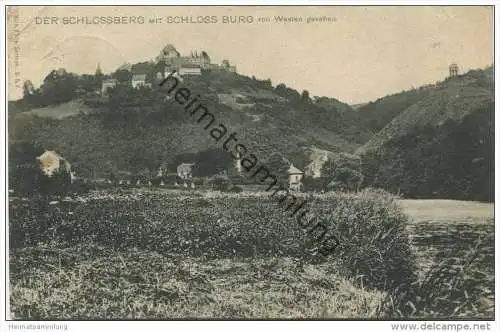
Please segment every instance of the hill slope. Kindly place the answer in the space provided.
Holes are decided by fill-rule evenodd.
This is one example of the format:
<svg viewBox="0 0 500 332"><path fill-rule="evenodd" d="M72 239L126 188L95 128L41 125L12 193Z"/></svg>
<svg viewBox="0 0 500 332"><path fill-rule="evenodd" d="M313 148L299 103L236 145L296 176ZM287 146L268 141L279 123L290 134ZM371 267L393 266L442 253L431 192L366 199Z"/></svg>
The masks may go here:
<svg viewBox="0 0 500 332"><path fill-rule="evenodd" d="M493 68L482 70L475 70L463 75L451 78L425 91L426 96L403 110L377 133L357 153L362 156L366 186L382 187L412 197L441 197L482 200L493 200L494 144L494 95Z"/></svg>
<svg viewBox="0 0 500 332"><path fill-rule="evenodd" d="M371 133L376 133L379 131L393 119L408 107L426 98L431 91L429 86L407 91L405 91L380 98L375 101L364 104L358 107L355 105L352 107L356 110L357 120L361 125L369 129Z"/></svg>
<svg viewBox="0 0 500 332"><path fill-rule="evenodd" d="M91 111L91 109L82 103L76 100L73 100L68 102L56 105L54 105L38 108L32 109L24 113L24 115L34 115L42 117L47 117L51 118L60 119L67 117L76 115L82 112L87 113Z"/></svg>
<svg viewBox="0 0 500 332"><path fill-rule="evenodd" d="M10 142L25 140L36 142L40 146L58 151L72 162L84 174L102 170L111 164L120 169L133 171L145 168L154 168L163 163L170 163L177 155L200 152L220 147L199 124L194 121L172 99L166 100L166 92L155 84L151 90L116 89L109 100L98 105L88 104L86 112L76 115L68 105L78 105L75 101L39 110L11 114L9 124ZM334 108L324 109L309 99L302 99L298 91L282 86L273 88L270 83L227 72L207 72L200 77L186 79L183 84L194 92L199 93L204 104L216 115L217 121L227 126L229 131L237 133L238 140L246 145L259 159L263 159L273 152L280 152L301 168L308 162L310 148L318 148L330 151L354 151L371 137L369 133L349 124L342 114ZM44 109L58 109L57 119ZM343 113L349 106L342 103Z"/></svg>

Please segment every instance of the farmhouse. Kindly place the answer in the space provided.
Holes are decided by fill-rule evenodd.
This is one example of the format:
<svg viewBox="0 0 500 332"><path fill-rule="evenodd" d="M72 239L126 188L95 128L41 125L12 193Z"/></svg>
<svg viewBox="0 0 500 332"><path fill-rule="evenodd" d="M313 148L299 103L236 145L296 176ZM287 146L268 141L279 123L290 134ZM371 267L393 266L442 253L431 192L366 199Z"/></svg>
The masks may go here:
<svg viewBox="0 0 500 332"><path fill-rule="evenodd" d="M72 173L71 168L71 164L63 157L54 151L50 151L46 150L43 154L37 157L42 176L35 176L37 177L31 180L37 183L37 189L45 193L62 193L67 192L75 179L75 177Z"/></svg>
<svg viewBox="0 0 500 332"><path fill-rule="evenodd" d="M139 88L139 87L147 85L146 84L146 74L134 74L132 78L132 87L135 89Z"/></svg>
<svg viewBox="0 0 500 332"><path fill-rule="evenodd" d="M68 174L70 180L72 181L74 177L71 172L71 164L64 158L54 151L50 151L46 150L44 153L36 158L39 161L42 172L49 178L58 173Z"/></svg>
<svg viewBox="0 0 500 332"><path fill-rule="evenodd" d="M177 168L177 175L182 179L190 179L192 176L192 167L196 164L192 163L181 163Z"/></svg>
<svg viewBox="0 0 500 332"><path fill-rule="evenodd" d="M304 173L293 165L292 163L287 171L288 175L289 188L292 190L300 190L302 187L302 182L301 182Z"/></svg>

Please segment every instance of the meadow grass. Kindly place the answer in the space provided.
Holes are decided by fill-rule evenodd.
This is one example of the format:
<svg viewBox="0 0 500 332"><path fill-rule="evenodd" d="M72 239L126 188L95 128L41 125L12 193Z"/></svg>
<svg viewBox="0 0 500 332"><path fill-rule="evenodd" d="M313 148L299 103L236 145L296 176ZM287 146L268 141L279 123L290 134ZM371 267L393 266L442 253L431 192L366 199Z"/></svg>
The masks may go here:
<svg viewBox="0 0 500 332"><path fill-rule="evenodd" d="M435 228L443 223L424 220L425 228L419 228L417 209L406 208L409 218L399 209L400 205L421 203L402 203L386 193L371 191L354 195L320 195L314 199L315 207L333 217L335 230L353 236L351 246L343 245L333 257L318 258L314 244L298 225L287 219L274 203L261 195L226 194L157 190L153 191L131 190L127 191L98 191L50 206L33 199L11 198L9 231L10 235L10 296L11 316L15 319L110 319L257 318L297 319L310 318L402 318L451 316L473 318L492 317L491 302L493 295L491 262L493 242L489 239L477 246L475 257L464 262L451 259L439 267L429 267L434 263L441 263L447 246L454 258L462 257L475 242L480 232L492 230L473 228L464 236L450 223L446 224L447 231ZM406 262L401 258L410 242L401 226L410 230L410 240L417 254ZM392 232L375 236L371 227L385 227ZM392 272L407 263L408 275L397 276ZM394 253L389 246L397 242L405 250ZM449 247L449 235L454 235L455 247ZM429 250L429 233L434 251ZM468 241L455 242L461 236ZM483 226L492 227L488 219ZM399 283L388 284L388 278ZM436 303L436 297L447 299ZM447 270L447 278L439 278ZM406 280L406 287L398 287ZM382 274L384 280L375 277Z"/></svg>
<svg viewBox="0 0 500 332"><path fill-rule="evenodd" d="M289 258L239 259L221 259L207 260L164 255L152 252L126 251L112 251L102 248L87 248L88 254L82 255L82 250L75 248L73 252L41 251L35 248L20 252L12 258L34 268L29 269L29 274L11 284L11 306L15 318L32 319L58 318L63 319L174 319L197 318L273 318L290 319L313 318L375 317L381 309L380 305L384 295L380 292L363 290L355 286L352 281L340 277L324 266L300 265L296 260Z"/></svg>

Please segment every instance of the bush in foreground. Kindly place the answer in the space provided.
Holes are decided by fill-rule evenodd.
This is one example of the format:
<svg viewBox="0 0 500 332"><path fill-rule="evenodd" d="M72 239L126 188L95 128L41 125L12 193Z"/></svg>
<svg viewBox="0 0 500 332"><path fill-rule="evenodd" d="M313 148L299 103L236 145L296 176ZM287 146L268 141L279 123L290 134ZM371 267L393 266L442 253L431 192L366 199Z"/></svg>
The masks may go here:
<svg viewBox="0 0 500 332"><path fill-rule="evenodd" d="M486 255L485 250L494 243L494 233L477 241L476 245L470 249L464 257L448 257L433 265L418 282L413 284L410 292L405 293L397 292L389 293L383 304L388 315L397 318L459 318L476 319L494 316L494 279L489 272L484 271Z"/></svg>
<svg viewBox="0 0 500 332"><path fill-rule="evenodd" d="M214 176L210 179L209 183L212 189L220 191L226 191L230 188L231 182L230 184L230 179L225 175L219 175L219 174Z"/></svg>
<svg viewBox="0 0 500 332"><path fill-rule="evenodd" d="M410 246L409 238L406 231L408 219L396 202L396 197L380 190L367 189L357 194L338 194L327 195L319 200L326 200L328 204L316 204L310 211L319 211L320 215L331 231L339 239L340 243L333 253L334 258L339 264L344 273L351 277L359 277L364 284L381 289L392 289L405 287L415 281L415 258Z"/></svg>
<svg viewBox="0 0 500 332"><path fill-rule="evenodd" d="M234 185L228 190L231 192L235 193L239 193L243 192L243 188L239 186L235 185Z"/></svg>

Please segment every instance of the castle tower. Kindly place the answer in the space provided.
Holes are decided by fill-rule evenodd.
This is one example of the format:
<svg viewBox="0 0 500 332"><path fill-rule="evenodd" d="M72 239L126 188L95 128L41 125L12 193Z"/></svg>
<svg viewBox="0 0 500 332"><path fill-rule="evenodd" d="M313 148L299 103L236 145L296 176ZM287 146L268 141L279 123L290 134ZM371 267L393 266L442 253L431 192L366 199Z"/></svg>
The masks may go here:
<svg viewBox="0 0 500 332"><path fill-rule="evenodd" d="M453 77L458 75L458 73L459 69L457 64L455 63L454 63L449 66L449 77Z"/></svg>
<svg viewBox="0 0 500 332"><path fill-rule="evenodd" d="M173 59L171 58L176 58L180 57L180 54L175 48L172 44L168 44L162 49L159 55L156 60L159 61L163 60L165 61Z"/></svg>

